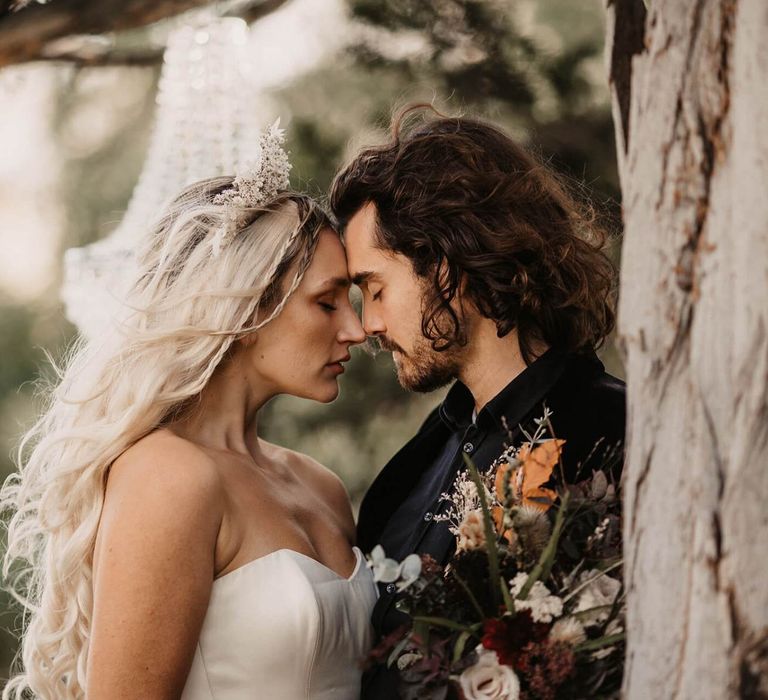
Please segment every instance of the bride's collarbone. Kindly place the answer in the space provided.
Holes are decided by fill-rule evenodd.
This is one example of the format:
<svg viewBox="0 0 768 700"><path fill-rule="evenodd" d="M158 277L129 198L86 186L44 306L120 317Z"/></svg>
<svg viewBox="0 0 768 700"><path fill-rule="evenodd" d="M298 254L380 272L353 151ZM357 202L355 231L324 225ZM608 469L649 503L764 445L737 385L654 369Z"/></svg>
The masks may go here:
<svg viewBox="0 0 768 700"><path fill-rule="evenodd" d="M269 555L280 549L294 550L338 572L353 567L349 538L336 514L325 499L305 486L301 481L290 482L292 487L269 480L244 489L242 484L230 491L217 544L216 569L217 578L256 559Z"/></svg>

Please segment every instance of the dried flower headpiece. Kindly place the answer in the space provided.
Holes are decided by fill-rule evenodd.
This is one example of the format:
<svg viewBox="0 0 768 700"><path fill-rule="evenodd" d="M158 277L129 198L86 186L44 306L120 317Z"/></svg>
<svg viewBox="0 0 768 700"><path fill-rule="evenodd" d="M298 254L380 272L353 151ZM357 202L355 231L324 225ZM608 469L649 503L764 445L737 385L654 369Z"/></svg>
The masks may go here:
<svg viewBox="0 0 768 700"><path fill-rule="evenodd" d="M235 177L231 187L214 196L213 203L224 207L224 223L216 232L212 242L212 251L214 256L218 256L223 248L249 220L249 214L247 210L264 205L289 187L289 175L291 167L287 154L282 147L285 141L285 131L279 127L279 119L261 134L259 143L260 151L255 161Z"/></svg>

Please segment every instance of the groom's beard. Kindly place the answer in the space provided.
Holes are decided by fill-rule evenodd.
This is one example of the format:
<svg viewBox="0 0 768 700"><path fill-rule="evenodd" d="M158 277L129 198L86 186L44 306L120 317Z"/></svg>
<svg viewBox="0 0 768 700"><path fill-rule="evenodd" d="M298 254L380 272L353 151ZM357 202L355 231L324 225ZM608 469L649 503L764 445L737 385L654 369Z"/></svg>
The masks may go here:
<svg viewBox="0 0 768 700"><path fill-rule="evenodd" d="M410 353L406 353L400 346L384 336L378 336L377 341L382 349L392 352L396 367L398 380L406 390L422 393L428 393L446 385L456 378L460 369L458 354L454 347L441 352L435 351L424 337L420 339Z"/></svg>

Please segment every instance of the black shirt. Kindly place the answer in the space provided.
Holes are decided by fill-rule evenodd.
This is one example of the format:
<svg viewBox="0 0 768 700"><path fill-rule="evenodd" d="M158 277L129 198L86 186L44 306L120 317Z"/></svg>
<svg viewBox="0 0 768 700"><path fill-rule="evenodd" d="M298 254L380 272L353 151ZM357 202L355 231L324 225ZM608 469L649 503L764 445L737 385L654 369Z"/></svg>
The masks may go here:
<svg viewBox="0 0 768 700"><path fill-rule="evenodd" d="M438 416L450 433L445 445L436 458L423 472L416 485L392 516L381 534L379 542L389 557L400 560L412 552L433 554L439 561L453 553L449 550L442 559L436 556L448 526L445 522L433 520L435 515L443 512L447 504L440 501L440 495L450 490L457 473L465 467L462 453L466 453L481 471L490 466L509 443L509 435L503 424L515 429L545 393L558 379L564 368L561 355L553 350L549 350L514 379L474 417L475 402L471 393L462 382L455 383L439 408Z"/></svg>
<svg viewBox="0 0 768 700"><path fill-rule="evenodd" d="M466 386L456 381L441 405L429 416L420 430L388 463L371 486L362 503L358 523L358 544L366 553L380 543L389 557L400 560L412 552L428 553L441 563L445 563L455 549L455 539L445 522L435 522L433 515L441 509L440 494L449 490L459 469L464 469L462 451L466 451L479 469L487 468L502 452L509 441L516 445L525 441L523 429L530 433L535 430L534 419L542 416L545 404L552 412L551 420L556 437L565 439L562 457L566 480L572 483L584 469L590 475L589 464L603 467L603 456L623 440L625 419L625 391L623 382L607 374L595 353L567 354L551 348L516 377L473 418L474 400ZM408 619L395 608L395 588L393 584L380 584L380 597L373 611L372 620L377 636L381 637ZM364 676L362 697L366 700L397 697L395 674L380 667Z"/></svg>

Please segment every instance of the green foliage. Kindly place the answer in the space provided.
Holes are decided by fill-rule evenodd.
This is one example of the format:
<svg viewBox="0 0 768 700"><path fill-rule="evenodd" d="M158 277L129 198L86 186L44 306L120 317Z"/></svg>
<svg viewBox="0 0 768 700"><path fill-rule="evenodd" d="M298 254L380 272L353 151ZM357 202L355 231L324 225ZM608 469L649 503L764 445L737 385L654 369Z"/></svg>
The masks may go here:
<svg viewBox="0 0 768 700"><path fill-rule="evenodd" d="M0 395L5 396L18 390L24 382L34 376L36 369L36 359L29 349L32 344L32 329L34 318L27 307L15 304L7 300L0 300L0 355L3 359L0 369Z"/></svg>
<svg viewBox="0 0 768 700"><path fill-rule="evenodd" d="M32 305L18 303L6 298L0 298L0 481L4 480L13 468L12 454L23 432L33 421L36 409L34 397L35 382L41 367L46 362L43 348L50 349L54 353L67 342L72 328L61 317L59 309L40 303ZM0 594L0 678L4 678L16 651L17 640L16 636L20 627L20 611L6 591L2 590ZM5 547L2 541L0 548L0 556L4 555Z"/></svg>
<svg viewBox="0 0 768 700"><path fill-rule="evenodd" d="M405 31L418 32L425 45L415 58L392 59L368 43L359 43L352 49L361 64L369 66L385 65L397 70L407 79L425 71L436 89L445 94L456 93L469 103L477 103L490 99L514 102L520 110L530 109L536 100L526 68L528 64L534 63L537 53L535 43L516 29L508 4L490 0L469 0L450 2L444 0L406 1L351 0L350 5L353 17L391 33Z"/></svg>

